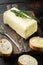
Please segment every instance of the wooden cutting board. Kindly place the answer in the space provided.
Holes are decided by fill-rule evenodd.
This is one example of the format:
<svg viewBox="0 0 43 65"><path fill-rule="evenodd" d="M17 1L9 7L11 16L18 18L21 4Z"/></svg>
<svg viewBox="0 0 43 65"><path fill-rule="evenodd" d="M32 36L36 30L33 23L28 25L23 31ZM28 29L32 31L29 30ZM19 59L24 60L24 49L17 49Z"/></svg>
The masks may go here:
<svg viewBox="0 0 43 65"><path fill-rule="evenodd" d="M6 32L17 44L21 47L22 47L23 50L21 51L23 52L27 52L30 51L29 44L29 38L26 40L21 37L12 29L7 25L6 26L3 22L3 17L2 16L4 15L0 14L0 30L6 31ZM16 45L7 37L4 35L0 34L0 38L4 38L8 39L11 43L13 48L13 54L16 54L21 53L20 49L19 51L20 48L18 49Z"/></svg>
<svg viewBox="0 0 43 65"><path fill-rule="evenodd" d="M0 14L0 29L6 32L16 43L17 44L19 45L19 50L17 47L12 41L13 40L10 40L7 36L0 34L0 38L4 38L8 39L11 43L13 48L13 54L19 54L25 52L27 52L34 51L30 49L29 46L29 39L34 36L38 36L38 32L35 33L30 37L26 40L24 39L20 36L12 29L7 25L6 26L3 22L3 17L2 16L4 15ZM20 52L21 47L22 49Z"/></svg>

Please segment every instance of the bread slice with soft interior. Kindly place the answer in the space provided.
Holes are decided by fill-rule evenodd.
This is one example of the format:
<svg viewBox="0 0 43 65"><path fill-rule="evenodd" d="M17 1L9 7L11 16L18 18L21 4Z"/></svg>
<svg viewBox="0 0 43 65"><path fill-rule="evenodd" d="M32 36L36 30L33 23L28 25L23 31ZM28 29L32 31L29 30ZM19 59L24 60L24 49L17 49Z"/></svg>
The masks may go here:
<svg viewBox="0 0 43 65"><path fill-rule="evenodd" d="M42 38L38 36L37 37L33 37L29 40L29 44L30 48L34 50L43 52L43 38Z"/></svg>
<svg viewBox="0 0 43 65"><path fill-rule="evenodd" d="M18 64L21 65L38 65L38 61L33 57L29 55L23 54L25 55L21 55L18 59Z"/></svg>
<svg viewBox="0 0 43 65"><path fill-rule="evenodd" d="M6 39L0 39L0 54L4 55L5 56L10 56L12 52L12 46L10 42Z"/></svg>

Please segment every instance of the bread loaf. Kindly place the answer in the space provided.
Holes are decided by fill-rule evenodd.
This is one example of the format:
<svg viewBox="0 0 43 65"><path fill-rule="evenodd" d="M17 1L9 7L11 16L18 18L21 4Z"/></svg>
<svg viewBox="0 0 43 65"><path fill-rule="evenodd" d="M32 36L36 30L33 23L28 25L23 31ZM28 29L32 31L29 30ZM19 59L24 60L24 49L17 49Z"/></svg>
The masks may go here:
<svg viewBox="0 0 43 65"><path fill-rule="evenodd" d="M18 64L21 65L38 65L38 64L37 60L33 57L29 55L23 54L25 55L21 55L18 59Z"/></svg>
<svg viewBox="0 0 43 65"><path fill-rule="evenodd" d="M6 39L0 39L0 54L2 54L6 56L10 56L12 52L12 46L10 42Z"/></svg>
<svg viewBox="0 0 43 65"><path fill-rule="evenodd" d="M12 8L9 10L5 12L4 11L3 18L4 24L7 24L14 30L21 36L26 39L29 37L37 31L37 21L25 13L24 12L20 12L22 11L18 9L14 7L15 8Z"/></svg>

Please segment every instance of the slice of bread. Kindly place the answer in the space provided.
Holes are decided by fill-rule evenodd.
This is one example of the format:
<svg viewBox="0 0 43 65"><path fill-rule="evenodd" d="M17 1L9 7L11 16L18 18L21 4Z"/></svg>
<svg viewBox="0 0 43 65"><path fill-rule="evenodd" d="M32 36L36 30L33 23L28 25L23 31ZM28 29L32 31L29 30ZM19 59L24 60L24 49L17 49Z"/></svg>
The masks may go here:
<svg viewBox="0 0 43 65"><path fill-rule="evenodd" d="M21 55L18 59L18 64L21 65L38 65L38 64L37 60L33 57L29 55L24 54L26 55Z"/></svg>
<svg viewBox="0 0 43 65"><path fill-rule="evenodd" d="M32 48L34 50L43 52L43 38L36 36L38 37L34 37L30 39L29 44L30 48Z"/></svg>
<svg viewBox="0 0 43 65"><path fill-rule="evenodd" d="M6 56L10 56L12 52L12 46L10 42L6 39L0 39L0 54L2 54Z"/></svg>

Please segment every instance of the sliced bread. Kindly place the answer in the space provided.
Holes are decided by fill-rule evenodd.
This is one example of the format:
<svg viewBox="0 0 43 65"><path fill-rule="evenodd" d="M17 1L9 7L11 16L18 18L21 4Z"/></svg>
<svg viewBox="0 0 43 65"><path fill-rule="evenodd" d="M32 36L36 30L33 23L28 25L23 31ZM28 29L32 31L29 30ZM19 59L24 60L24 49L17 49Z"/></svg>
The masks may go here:
<svg viewBox="0 0 43 65"><path fill-rule="evenodd" d="M0 39L0 54L2 54L6 56L10 56L12 52L12 46L10 42L6 39Z"/></svg>
<svg viewBox="0 0 43 65"><path fill-rule="evenodd" d="M33 57L29 55L24 54L26 55L21 55L18 59L18 64L21 65L38 65L38 64L37 60Z"/></svg>
<svg viewBox="0 0 43 65"><path fill-rule="evenodd" d="M43 38L36 36L38 37L34 37L30 39L29 44L30 48L32 48L34 50L39 51L43 51Z"/></svg>

